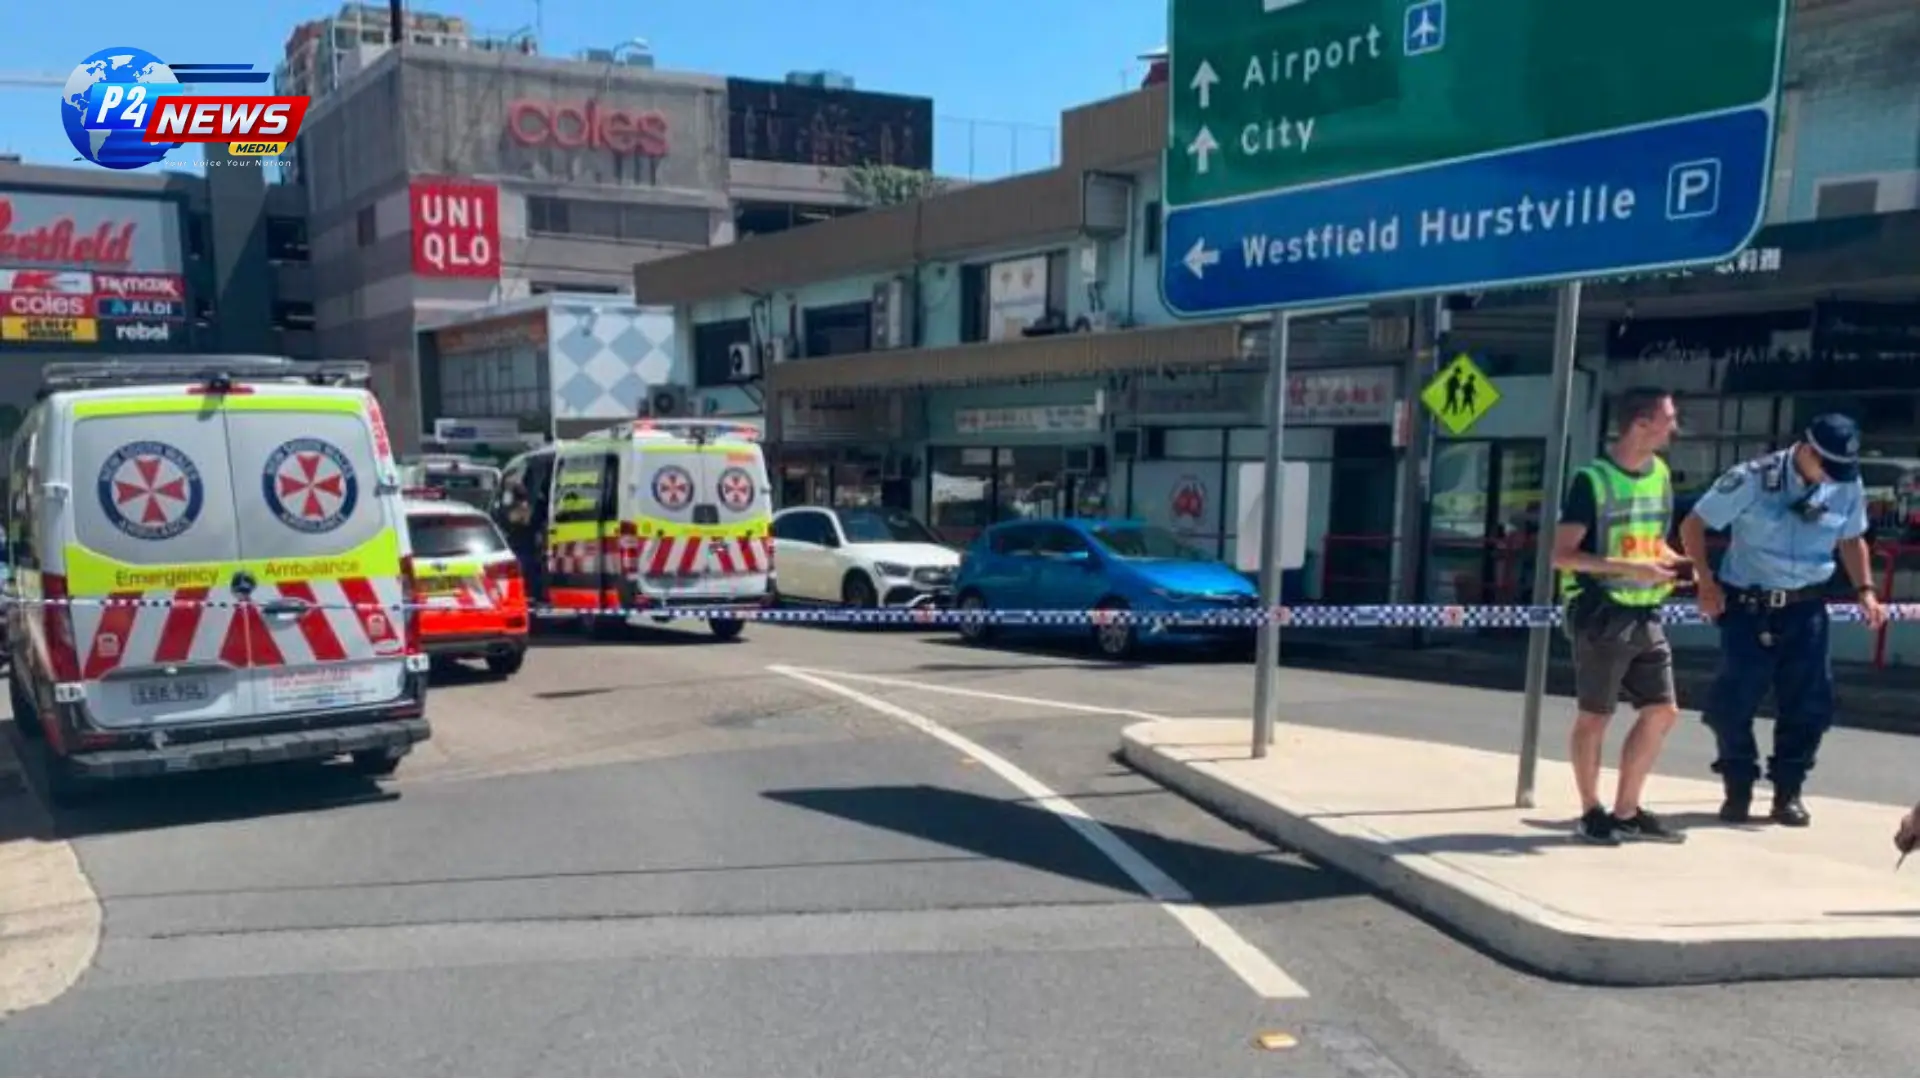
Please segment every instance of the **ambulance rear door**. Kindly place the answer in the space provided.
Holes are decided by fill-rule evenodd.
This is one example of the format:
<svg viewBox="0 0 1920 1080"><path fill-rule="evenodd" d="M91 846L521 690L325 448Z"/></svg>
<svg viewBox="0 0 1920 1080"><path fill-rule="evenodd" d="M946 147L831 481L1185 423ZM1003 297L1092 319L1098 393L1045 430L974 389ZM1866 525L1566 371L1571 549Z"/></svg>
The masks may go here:
<svg viewBox="0 0 1920 1080"><path fill-rule="evenodd" d="M710 534L718 515L704 480L706 471L700 447L690 439L650 432L637 435L633 444L633 502L639 543L638 562L641 592L656 599L675 600L712 597L709 587Z"/></svg>
<svg viewBox="0 0 1920 1080"><path fill-rule="evenodd" d="M207 408L205 399L85 395L54 407L71 410L71 438L62 456L69 488L64 503L42 499L43 510L71 522L53 538L60 551L43 553L44 586L59 581L74 602L69 616L74 660L53 663L55 680L69 681L60 667L77 662L90 718L103 729L128 729L242 718L252 713L249 640L237 624L234 583L242 559L233 485L228 482L229 432L224 411ZM50 630L57 628L60 613L50 609L44 619ZM66 656L64 642L49 642L48 654Z"/></svg>
<svg viewBox="0 0 1920 1080"><path fill-rule="evenodd" d="M709 591L725 599L758 601L769 593L769 572L772 568L771 523L771 489L761 445L735 437L723 436L703 449L704 493L713 509L715 528L711 554L713 577Z"/></svg>
<svg viewBox="0 0 1920 1080"><path fill-rule="evenodd" d="M406 681L404 590L401 568L405 525L395 469L369 411L370 396L357 390L262 387L258 397L235 397L228 402L231 481L236 500L241 552L253 603L242 611L252 652L249 670L256 715L269 715L368 708L401 696Z"/></svg>

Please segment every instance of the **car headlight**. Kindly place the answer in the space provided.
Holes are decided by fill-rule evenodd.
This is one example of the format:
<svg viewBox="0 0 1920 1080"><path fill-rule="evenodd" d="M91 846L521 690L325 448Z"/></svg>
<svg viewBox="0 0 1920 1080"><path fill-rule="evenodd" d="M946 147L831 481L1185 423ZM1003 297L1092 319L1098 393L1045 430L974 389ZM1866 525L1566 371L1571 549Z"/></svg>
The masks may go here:
<svg viewBox="0 0 1920 1080"><path fill-rule="evenodd" d="M878 562L873 565L879 575L889 578L905 578L911 575L911 568L902 564L887 562Z"/></svg>

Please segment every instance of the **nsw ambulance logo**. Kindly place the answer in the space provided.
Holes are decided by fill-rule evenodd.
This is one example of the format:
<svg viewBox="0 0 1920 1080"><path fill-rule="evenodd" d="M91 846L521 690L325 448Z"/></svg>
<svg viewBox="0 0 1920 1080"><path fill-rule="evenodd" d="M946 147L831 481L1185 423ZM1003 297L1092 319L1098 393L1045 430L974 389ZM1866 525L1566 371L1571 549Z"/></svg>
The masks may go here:
<svg viewBox="0 0 1920 1080"><path fill-rule="evenodd" d="M685 469L671 465L660 468L654 475L651 486L655 501L668 510L682 510L691 503L694 492L694 484L691 476Z"/></svg>
<svg viewBox="0 0 1920 1080"><path fill-rule="evenodd" d="M755 494L755 486L752 475L745 470L737 467L726 469L722 474L717 485L719 498L728 509L737 513L747 510L752 504Z"/></svg>
<svg viewBox="0 0 1920 1080"><path fill-rule="evenodd" d="M263 474L263 496L268 506L284 524L297 531L312 534L331 532L352 517L358 494L357 478L348 456L332 444L316 438L298 438L282 444L268 457Z"/></svg>
<svg viewBox="0 0 1920 1080"><path fill-rule="evenodd" d="M195 463L183 452L168 443L144 439L123 445L104 461L97 478L97 495L104 514L117 529L135 539L158 542L176 537L192 526L204 507L204 483Z"/></svg>

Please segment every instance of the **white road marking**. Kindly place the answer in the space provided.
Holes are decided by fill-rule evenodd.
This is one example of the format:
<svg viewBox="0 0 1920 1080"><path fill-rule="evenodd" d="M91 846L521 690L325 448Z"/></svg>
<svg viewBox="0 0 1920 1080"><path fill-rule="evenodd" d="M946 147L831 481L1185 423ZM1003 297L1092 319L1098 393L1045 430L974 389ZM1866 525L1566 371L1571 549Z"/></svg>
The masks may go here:
<svg viewBox="0 0 1920 1080"><path fill-rule="evenodd" d="M1076 703L995 692L960 688L941 684L924 683L883 676L781 665L772 669L784 674L809 674L819 677L869 683L931 693L982 699L1012 704L1036 706L1050 709L1090 714L1126 717L1152 722L1179 718L1129 709Z"/></svg>
<svg viewBox="0 0 1920 1080"><path fill-rule="evenodd" d="M1097 820L1015 764L979 744L915 712L802 669L773 664L768 670L848 699L897 720L945 744L982 764L1038 805L1057 816L1120 869L1205 948L1212 952L1256 993L1268 999L1309 997L1308 991L1210 909L1198 904L1185 888ZM1066 703L996 695L1015 702L1071 709ZM887 680L891 684L918 689L932 688L900 680ZM1119 710L1099 710L1105 712L1127 714Z"/></svg>

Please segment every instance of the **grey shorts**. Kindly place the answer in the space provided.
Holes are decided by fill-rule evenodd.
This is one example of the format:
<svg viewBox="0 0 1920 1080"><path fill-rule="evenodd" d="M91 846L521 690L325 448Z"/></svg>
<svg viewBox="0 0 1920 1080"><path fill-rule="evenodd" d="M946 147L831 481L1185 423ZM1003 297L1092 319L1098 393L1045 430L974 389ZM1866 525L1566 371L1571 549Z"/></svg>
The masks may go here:
<svg viewBox="0 0 1920 1080"><path fill-rule="evenodd" d="M1602 607L1571 618L1568 628L1573 653L1578 709L1584 713L1612 716L1619 701L1623 696L1635 710L1657 705L1677 703L1671 649L1657 616L1640 614L1620 608Z"/></svg>

